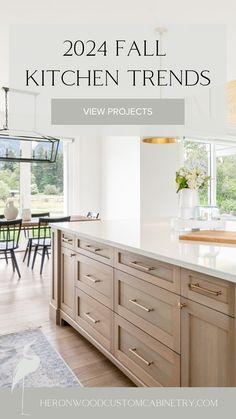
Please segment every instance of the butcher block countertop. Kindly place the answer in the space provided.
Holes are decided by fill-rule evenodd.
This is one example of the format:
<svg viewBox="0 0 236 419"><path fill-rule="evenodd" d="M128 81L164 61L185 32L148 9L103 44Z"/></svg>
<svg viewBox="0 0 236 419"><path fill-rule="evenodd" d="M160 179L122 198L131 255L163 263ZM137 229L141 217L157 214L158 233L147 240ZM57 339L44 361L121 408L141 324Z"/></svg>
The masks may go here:
<svg viewBox="0 0 236 419"><path fill-rule="evenodd" d="M199 231L195 231L179 235L179 239L181 240L200 241L204 242L228 244L232 244L236 245L236 232L234 231L210 230L212 231L206 230L203 230Z"/></svg>
<svg viewBox="0 0 236 419"><path fill-rule="evenodd" d="M75 222L52 224L53 228L65 231L73 234L118 248L129 251L186 268L227 280L236 283L236 244L228 244L198 241L182 240L178 239L180 234L172 230L170 220L166 219L153 223L142 223L138 220L100 221L93 223L86 221L82 223ZM234 227L226 225L226 229L234 230L236 235L236 224L232 223Z"/></svg>

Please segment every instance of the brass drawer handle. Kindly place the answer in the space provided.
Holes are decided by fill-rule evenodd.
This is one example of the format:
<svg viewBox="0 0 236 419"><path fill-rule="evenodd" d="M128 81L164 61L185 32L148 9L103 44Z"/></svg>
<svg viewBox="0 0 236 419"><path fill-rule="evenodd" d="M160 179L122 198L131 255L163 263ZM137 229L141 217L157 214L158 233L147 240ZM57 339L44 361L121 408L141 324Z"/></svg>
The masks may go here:
<svg viewBox="0 0 236 419"><path fill-rule="evenodd" d="M145 363L145 365L149 366L154 363L152 362L154 361L148 361L141 356L136 352L136 348L129 348L129 352L130 352L144 363Z"/></svg>
<svg viewBox="0 0 236 419"><path fill-rule="evenodd" d="M148 308L138 303L136 299L129 299L129 302L133 304L143 310L147 312L149 312L153 311L153 308Z"/></svg>
<svg viewBox="0 0 236 419"><path fill-rule="evenodd" d="M70 243L74 240L72 239L66 238L62 238L62 242L69 243Z"/></svg>
<svg viewBox="0 0 236 419"><path fill-rule="evenodd" d="M75 252L74 254L72 253L71 252L70 257L75 257L76 256Z"/></svg>
<svg viewBox="0 0 236 419"><path fill-rule="evenodd" d="M89 311L88 313L84 312L84 314L91 322L95 324L100 322L100 320L95 320L95 319L91 317Z"/></svg>
<svg viewBox="0 0 236 419"><path fill-rule="evenodd" d="M182 309L188 306L186 305L188 304L184 303L178 302L178 308L180 309Z"/></svg>
<svg viewBox="0 0 236 419"><path fill-rule="evenodd" d="M98 283L102 281L101 280L93 278L90 274L86 274L85 276L84 274L84 277L94 283Z"/></svg>
<svg viewBox="0 0 236 419"><path fill-rule="evenodd" d="M144 265L139 263L140 262L134 261L130 261L129 264L136 267L137 268L143 269L143 270L148 272L155 269L155 268Z"/></svg>
<svg viewBox="0 0 236 419"><path fill-rule="evenodd" d="M96 246L89 245L84 246L87 248L89 248L93 251L96 252L104 250L103 249L95 247Z"/></svg>
<svg viewBox="0 0 236 419"><path fill-rule="evenodd" d="M218 296L222 294L222 291L214 291L200 286L199 283L191 284L190 282L189 287L189 288L194 290L195 289L202 291L215 296Z"/></svg>

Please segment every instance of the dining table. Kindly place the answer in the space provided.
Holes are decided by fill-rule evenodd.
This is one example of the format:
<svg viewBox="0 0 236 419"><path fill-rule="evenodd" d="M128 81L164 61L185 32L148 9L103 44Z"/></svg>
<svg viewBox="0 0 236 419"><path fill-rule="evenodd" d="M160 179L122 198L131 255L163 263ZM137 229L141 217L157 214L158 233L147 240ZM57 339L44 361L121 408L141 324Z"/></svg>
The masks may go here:
<svg viewBox="0 0 236 419"><path fill-rule="evenodd" d="M29 220L22 220L22 228L26 228L25 229L34 227L38 226L39 218L34 217ZM99 221L99 219L97 217L96 219L94 218L81 215L73 215L72 217L71 215L71 220L69 221L74 222L91 221ZM44 217L42 218L46 218L48 217Z"/></svg>

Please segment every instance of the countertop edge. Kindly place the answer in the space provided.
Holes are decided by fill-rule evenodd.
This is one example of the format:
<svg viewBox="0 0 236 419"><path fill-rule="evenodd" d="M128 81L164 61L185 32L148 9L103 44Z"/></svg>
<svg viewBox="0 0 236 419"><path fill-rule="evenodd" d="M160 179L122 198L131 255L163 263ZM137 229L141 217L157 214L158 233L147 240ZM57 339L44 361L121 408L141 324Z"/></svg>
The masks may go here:
<svg viewBox="0 0 236 419"><path fill-rule="evenodd" d="M91 240L100 242L100 243L114 247L118 249L125 250L148 257L180 267L211 276L231 282L236 283L236 276L232 274L222 271L217 270L213 268L207 268L203 266L194 264L190 262L183 261L159 254L150 252L143 250L127 245L122 245L122 243L115 242L107 239L104 239L93 234L89 234L82 232L76 232L73 228L69 228L65 226L54 224L52 224L51 227L56 230L62 230L69 233L78 235L84 238Z"/></svg>

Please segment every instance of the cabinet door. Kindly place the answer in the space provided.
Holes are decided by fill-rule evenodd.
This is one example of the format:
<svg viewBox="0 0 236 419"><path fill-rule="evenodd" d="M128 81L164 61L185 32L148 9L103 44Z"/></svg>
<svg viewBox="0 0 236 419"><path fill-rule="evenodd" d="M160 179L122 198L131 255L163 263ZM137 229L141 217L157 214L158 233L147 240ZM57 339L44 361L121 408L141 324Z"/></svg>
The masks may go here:
<svg viewBox="0 0 236 419"><path fill-rule="evenodd" d="M220 387L235 386L235 319L224 314L187 299L182 299L181 302L185 305L181 311L181 386L186 387Z"/></svg>
<svg viewBox="0 0 236 419"><path fill-rule="evenodd" d="M74 318L75 312L75 292L74 288L75 276L75 254L70 250L66 248L62 247L61 250L61 294L60 303L61 301L60 307L65 313Z"/></svg>

